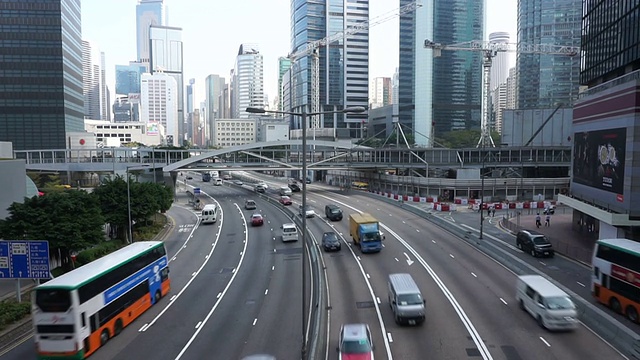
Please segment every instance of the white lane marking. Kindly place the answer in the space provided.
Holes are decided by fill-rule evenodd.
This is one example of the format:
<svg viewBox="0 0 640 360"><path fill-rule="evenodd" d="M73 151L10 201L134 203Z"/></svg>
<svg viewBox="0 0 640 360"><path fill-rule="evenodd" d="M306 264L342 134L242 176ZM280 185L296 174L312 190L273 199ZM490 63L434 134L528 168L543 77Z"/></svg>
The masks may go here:
<svg viewBox="0 0 640 360"><path fill-rule="evenodd" d="M176 357L175 360L180 359L185 353L189 347L193 342L204 326L213 314L219 305L223 297L231 286L237 275L237 272L234 272L231 278L211 309L205 318L201 327L197 329L187 343ZM245 241L244 245L243 254L240 259L237 268L241 268L246 252L247 244ZM247 223L243 213L242 215L241 213L243 224L246 230ZM234 203L238 208L239 210L237 203ZM248 235L245 234L245 240Z"/></svg>
<svg viewBox="0 0 640 360"><path fill-rule="evenodd" d="M222 294L223 293L218 293L216 297L216 299L219 299Z"/></svg>
<svg viewBox="0 0 640 360"><path fill-rule="evenodd" d="M405 224L407 223L403 220L402 223Z"/></svg>
<svg viewBox="0 0 640 360"><path fill-rule="evenodd" d="M202 321L199 321L196 325L195 327L196 329L199 328L202 323Z"/></svg>
<svg viewBox="0 0 640 360"><path fill-rule="evenodd" d="M451 258L455 258L453 254L449 254L449 255Z"/></svg>
<svg viewBox="0 0 640 360"><path fill-rule="evenodd" d="M272 266L272 269L271 270L273 271L275 267L276 266Z"/></svg>
<svg viewBox="0 0 640 360"><path fill-rule="evenodd" d="M586 287L585 284L581 283L582 282L577 282L577 284L583 287Z"/></svg>
<svg viewBox="0 0 640 360"><path fill-rule="evenodd" d="M254 327L257 322L257 318L255 318L253 322L253 325Z"/></svg>
<svg viewBox="0 0 640 360"><path fill-rule="evenodd" d="M435 240L431 240L433 241L431 242L435 244L437 242Z"/></svg>
<svg viewBox="0 0 640 360"><path fill-rule="evenodd" d="M392 337L391 332L388 332L387 334L388 342L391 343L393 342L393 338Z"/></svg>
<svg viewBox="0 0 640 360"><path fill-rule="evenodd" d="M412 246L390 228L382 223L378 224L398 240L408 251L412 253L417 260L429 274L449 301L467 330L484 360L493 360L492 356L482 338L479 334L466 314L453 295L435 272L426 262ZM317 195L320 196L349 208L359 213L362 213L362 211L342 202L320 194ZM380 320L384 336L385 329L382 320ZM388 358L391 359L390 349L387 347ZM385 346L388 346L388 342L385 341ZM359 262L357 263L361 266Z"/></svg>
<svg viewBox="0 0 640 360"><path fill-rule="evenodd" d="M381 304L381 301L379 297L376 297L377 303L380 304Z"/></svg>
<svg viewBox="0 0 640 360"><path fill-rule="evenodd" d="M191 276L192 276L192 277L197 275L197 272L193 272ZM205 258L205 260L206 260L206 259Z"/></svg>
<svg viewBox="0 0 640 360"><path fill-rule="evenodd" d="M176 295L173 295L170 299L169 301L173 301L176 297Z"/></svg>
<svg viewBox="0 0 640 360"><path fill-rule="evenodd" d="M220 220L218 230L216 234L216 240L209 253L209 257L201 264L200 268L196 271L196 275L191 277L190 279L175 297L174 301L169 302L166 307L162 309L158 315L150 322L148 327L145 330L152 326L156 322L175 302L186 290L195 279L205 266L211 258L211 256L216 249L216 245L220 236L224 219L224 213L221 209L220 214ZM194 225L194 231L198 227ZM219 208L219 202L218 206Z"/></svg>
<svg viewBox="0 0 640 360"><path fill-rule="evenodd" d="M398 262L399 262L398 258L393 258Z"/></svg>
<svg viewBox="0 0 640 360"><path fill-rule="evenodd" d="M416 232L420 232L420 230L418 229L416 229Z"/></svg>
<svg viewBox="0 0 640 360"><path fill-rule="evenodd" d="M268 289L266 289L264 294L267 295L268 293Z"/></svg>
<svg viewBox="0 0 640 360"><path fill-rule="evenodd" d="M540 264L544 266L546 266L546 263L542 262L544 261L539 261Z"/></svg>
<svg viewBox="0 0 640 360"><path fill-rule="evenodd" d="M509 244L502 240L485 232L484 234L483 232L483 236L491 239L517 252L522 253L522 251L518 249L518 248L514 246ZM459 224L462 226L475 232L479 232L479 230L472 227L466 224Z"/></svg>
<svg viewBox="0 0 640 360"><path fill-rule="evenodd" d="M539 337L539 339L549 347L551 347L551 346L543 337Z"/></svg>
<svg viewBox="0 0 640 360"><path fill-rule="evenodd" d="M499 299L506 305L508 305L506 301L502 298Z"/></svg>
<svg viewBox="0 0 640 360"><path fill-rule="evenodd" d="M407 263L410 267L414 262L414 261L410 259L409 255L408 255L405 251L404 254L406 258Z"/></svg>
<svg viewBox="0 0 640 360"><path fill-rule="evenodd" d="M477 275L476 274L472 272L471 275L477 278Z"/></svg>
<svg viewBox="0 0 640 360"><path fill-rule="evenodd" d="M148 324L144 324L138 331L140 332L144 332L148 326Z"/></svg>
<svg viewBox="0 0 640 360"><path fill-rule="evenodd" d="M366 276L369 280L370 278L370 276L367 272Z"/></svg>

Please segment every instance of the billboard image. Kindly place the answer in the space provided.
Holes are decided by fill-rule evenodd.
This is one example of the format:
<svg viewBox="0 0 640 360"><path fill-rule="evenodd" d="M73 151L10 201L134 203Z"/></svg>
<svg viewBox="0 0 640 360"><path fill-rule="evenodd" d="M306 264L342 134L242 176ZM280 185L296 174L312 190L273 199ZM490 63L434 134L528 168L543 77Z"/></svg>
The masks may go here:
<svg viewBox="0 0 640 360"><path fill-rule="evenodd" d="M159 134L158 123L156 122L148 122L146 126L146 131L147 135L157 135Z"/></svg>
<svg viewBox="0 0 640 360"><path fill-rule="evenodd" d="M577 183L618 194L623 194L625 149L626 145L626 128L612 129L575 133L574 139L573 164L573 181Z"/></svg>

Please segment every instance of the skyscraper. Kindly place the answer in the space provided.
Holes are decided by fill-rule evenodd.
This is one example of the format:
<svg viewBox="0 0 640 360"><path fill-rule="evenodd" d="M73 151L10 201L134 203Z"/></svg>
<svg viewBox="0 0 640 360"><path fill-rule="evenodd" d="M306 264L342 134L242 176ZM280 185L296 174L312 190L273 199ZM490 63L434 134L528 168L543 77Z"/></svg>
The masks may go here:
<svg viewBox="0 0 640 360"><path fill-rule="evenodd" d="M12 141L14 150L43 149L62 149L67 147L66 132L84 132L83 116L84 110L82 72L82 53L80 0L41 1L31 0L10 0L0 2L0 11L5 19L11 19L11 26L5 26L0 37L0 52L12 55L2 60L2 68L4 72L0 89L0 141Z"/></svg>
<svg viewBox="0 0 640 360"><path fill-rule="evenodd" d="M516 68L518 75L516 107L520 109L547 108L553 108L560 103L570 106L577 97L579 89L579 82L580 60L579 56L571 57L564 55L532 54L518 53L517 57ZM528 44L547 44L579 47L581 39L581 21L583 0L530 0L518 2L518 42Z"/></svg>
<svg viewBox="0 0 640 360"><path fill-rule="evenodd" d="M186 135L187 139L193 143L195 143L194 135L195 135L194 131L195 127L194 120L194 110L197 108L194 108L194 104L195 79L189 79L189 83L186 87L186 110L187 118L186 131Z"/></svg>
<svg viewBox="0 0 640 360"><path fill-rule="evenodd" d="M481 89L482 75L481 66L482 54L478 52L462 51L443 51L441 57L433 58L432 50L424 49L423 44L426 39L443 45L483 39L484 27L484 1L453 0L451 1L434 1L400 17L399 45L399 123L414 129L416 144L426 146L433 145L433 136L437 137L452 130L479 129L481 120ZM408 5L413 0L400 0L400 6Z"/></svg>
<svg viewBox="0 0 640 360"><path fill-rule="evenodd" d="M167 146L181 146L183 141L179 141L179 130L184 120L178 117L177 106L178 100L176 96L178 93L177 84L175 78L165 73L156 73L152 74L146 73L142 75L141 84L141 100L142 106L141 121L151 127L155 124L159 124L163 126L165 130Z"/></svg>
<svg viewBox="0 0 640 360"><path fill-rule="evenodd" d="M279 57L278 62L278 90L277 88L278 100L277 98L278 105L276 110L281 111L288 111L284 108L283 97L284 97L283 92L283 77L286 72L291 67L292 63L291 59L284 57Z"/></svg>
<svg viewBox="0 0 640 360"><path fill-rule="evenodd" d="M149 29L151 25L162 26L167 25L166 20L166 11L162 0L140 0L136 7L137 52L137 61L149 62L150 57L149 40L150 38Z"/></svg>
<svg viewBox="0 0 640 360"><path fill-rule="evenodd" d="M368 30L363 30L345 40L338 40L328 46L319 49L319 88L320 110L328 111L354 106L368 107L368 85L369 67L368 62L369 36ZM291 0L291 54L301 49L308 43L341 32L357 23L369 20L369 1L359 0L356 7L351 0ZM311 104L311 56L298 59L292 66L291 81L292 90L290 90L292 111L300 111ZM360 133L361 123L367 119L367 114L356 114L336 115L326 119L320 119L320 127L347 127L353 129L352 136ZM299 128L298 119L293 119Z"/></svg>
<svg viewBox="0 0 640 360"><path fill-rule="evenodd" d="M498 53L497 55L493 57L492 61L490 77L490 88L492 92L499 86L506 81L509 73L509 53L503 51ZM509 43L510 39L509 33L505 32L494 32L489 34L489 42L493 44L505 43Z"/></svg>
<svg viewBox="0 0 640 360"><path fill-rule="evenodd" d="M82 60L83 82L84 114L84 118L96 120L104 120L101 115L103 96L102 92L103 88L102 84L101 55L100 51L96 48L88 41L82 39Z"/></svg>
<svg viewBox="0 0 640 360"><path fill-rule="evenodd" d="M182 32L181 28L151 25L149 29L150 47L150 70L151 74L159 72L164 73L172 77L176 80L177 88L177 104L178 118L180 123L179 131L180 145L185 135L184 123L185 119L184 112L184 100L183 61L183 50L181 36Z"/></svg>
<svg viewBox="0 0 640 360"><path fill-rule="evenodd" d="M206 77L205 82L205 108L207 109L202 111L201 116L204 120L206 131L206 135L210 145L212 145L215 138L214 132L215 128L214 123L215 119L226 118L227 108L228 106L225 94L226 83L225 78L215 74L211 74Z"/></svg>
<svg viewBox="0 0 640 360"><path fill-rule="evenodd" d="M379 77L371 79L369 86L369 108L372 109L381 107L392 104L392 99L391 78L387 77Z"/></svg>
<svg viewBox="0 0 640 360"><path fill-rule="evenodd" d="M146 66L140 63L133 62L128 65L116 65L116 81L115 86L116 90L116 94L120 95L139 94L140 92L140 79L143 72L148 72Z"/></svg>
<svg viewBox="0 0 640 360"><path fill-rule="evenodd" d="M256 44L242 44L239 49L235 64L233 81L235 102L236 106L235 113L231 115L235 118L248 118L251 116L246 111L247 107L265 107L263 64L263 57Z"/></svg>

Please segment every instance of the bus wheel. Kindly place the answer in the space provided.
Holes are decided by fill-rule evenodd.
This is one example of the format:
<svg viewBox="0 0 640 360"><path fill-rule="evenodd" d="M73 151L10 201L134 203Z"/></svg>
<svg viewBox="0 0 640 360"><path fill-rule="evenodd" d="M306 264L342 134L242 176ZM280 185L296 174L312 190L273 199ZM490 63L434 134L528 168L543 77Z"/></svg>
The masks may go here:
<svg viewBox="0 0 640 360"><path fill-rule="evenodd" d="M622 311L620 303L617 298L613 297L609 300L609 305L612 310L617 313L621 313Z"/></svg>
<svg viewBox="0 0 640 360"><path fill-rule="evenodd" d="M638 322L638 313L634 306L629 305L631 306L627 306L626 311L626 315L628 319L635 323L636 322Z"/></svg>
<svg viewBox="0 0 640 360"><path fill-rule="evenodd" d="M114 336L116 336L120 334L123 329L123 323L121 319L117 319L114 326Z"/></svg>
<svg viewBox="0 0 640 360"><path fill-rule="evenodd" d="M101 334L100 336L100 340L101 346L104 346L108 341L110 337L108 329L104 329Z"/></svg>
<svg viewBox="0 0 640 360"><path fill-rule="evenodd" d="M154 303L158 303L162 296L160 291L158 289L155 293L154 298Z"/></svg>

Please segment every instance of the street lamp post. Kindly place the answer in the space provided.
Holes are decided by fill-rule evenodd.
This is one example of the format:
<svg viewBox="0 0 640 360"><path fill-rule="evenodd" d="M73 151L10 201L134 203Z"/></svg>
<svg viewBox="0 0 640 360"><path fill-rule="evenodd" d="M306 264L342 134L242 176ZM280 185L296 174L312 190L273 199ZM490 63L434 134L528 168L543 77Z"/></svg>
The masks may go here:
<svg viewBox="0 0 640 360"><path fill-rule="evenodd" d="M143 168L149 165L140 166L136 165L137 166L127 166L126 168L127 184L127 199L128 221L128 243L132 243L133 242L132 231L132 226L131 205L130 184L130 180L129 169L132 168Z"/></svg>
<svg viewBox="0 0 640 360"><path fill-rule="evenodd" d="M483 172L484 172L485 161L484 152L485 148L484 144L484 140L482 140L482 145L481 152L480 154L482 159L482 163L480 171L481 183L481 191L480 198L481 196L480 205L480 230L479 239L482 240L483 238L483 232L484 212L483 208L484 202L484 176Z"/></svg>
<svg viewBox="0 0 640 360"><path fill-rule="evenodd" d="M302 185L302 209L301 213L302 225L302 232L301 236L302 240L302 335L301 360L307 360L306 317L306 294L305 290L306 286L306 259L308 250L306 231L307 233L306 221L307 195L307 140L306 136L307 130L307 118L310 116L317 116L326 114L345 113L361 113L365 111L365 107L350 107L337 111L333 111L310 113L305 111L299 112L277 111L253 107L248 107L245 112L249 113L262 114L268 113L288 115L296 116L300 116L302 121L302 171L303 176ZM315 138L315 128L314 130L314 140Z"/></svg>

